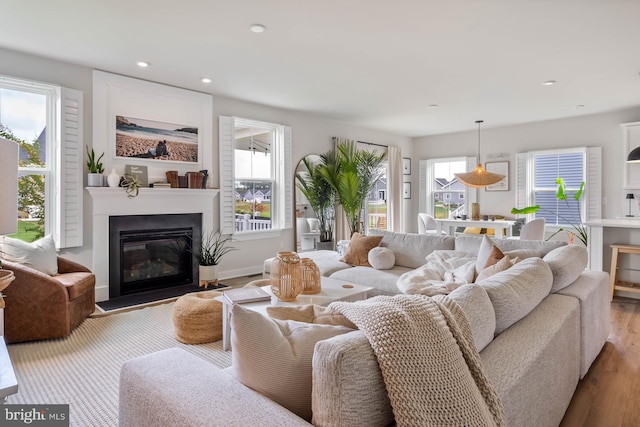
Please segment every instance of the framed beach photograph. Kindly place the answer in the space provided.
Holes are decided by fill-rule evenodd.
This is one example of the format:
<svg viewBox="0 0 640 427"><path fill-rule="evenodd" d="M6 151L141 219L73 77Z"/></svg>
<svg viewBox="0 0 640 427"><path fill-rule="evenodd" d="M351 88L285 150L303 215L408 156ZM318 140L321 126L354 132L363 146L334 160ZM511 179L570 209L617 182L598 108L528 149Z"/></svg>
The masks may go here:
<svg viewBox="0 0 640 427"><path fill-rule="evenodd" d="M411 183L409 182L404 182L403 185L403 198L406 199L411 199Z"/></svg>
<svg viewBox="0 0 640 427"><path fill-rule="evenodd" d="M495 184L485 187L486 191L509 191L509 161L499 161L497 162L486 162L485 167L486 171L503 175L506 177L499 182Z"/></svg>
<svg viewBox="0 0 640 427"><path fill-rule="evenodd" d="M403 164L402 162L403 170L403 175L411 175L411 159L409 158L403 158Z"/></svg>
<svg viewBox="0 0 640 427"><path fill-rule="evenodd" d="M116 115L115 144L115 158L133 158L162 161L193 163L198 163L199 144L197 127L182 124L162 122L136 117Z"/></svg>

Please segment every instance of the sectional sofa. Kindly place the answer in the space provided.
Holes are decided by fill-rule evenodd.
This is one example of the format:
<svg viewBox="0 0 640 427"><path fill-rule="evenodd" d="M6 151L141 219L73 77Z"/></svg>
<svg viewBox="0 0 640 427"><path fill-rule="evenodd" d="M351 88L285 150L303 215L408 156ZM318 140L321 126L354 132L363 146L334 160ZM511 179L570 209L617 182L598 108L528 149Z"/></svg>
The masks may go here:
<svg viewBox="0 0 640 427"><path fill-rule="evenodd" d="M582 248L559 243L510 240L495 241L503 252L516 251L537 252L538 256L530 256L509 268L477 283L462 286L448 294L464 311L471 326L474 343L489 378L501 400L509 426L557 426L565 413L579 380L584 377L606 341L610 328L608 273L584 270L587 252ZM237 366L221 371L183 350L172 349L131 360L124 365L121 377L120 402L120 425L275 425L360 426L384 426L393 423L394 416L377 360L362 331L355 330L316 342L312 354L309 408L313 417L305 419L293 413L296 409L268 398L268 391L251 389L238 381ZM399 290L393 286L401 274L419 267L433 250L451 250L478 255L483 251L482 239L466 236L456 237L396 233L373 231L382 237L381 245L394 251L395 265L389 270L343 265L337 259L337 254L316 253L314 258L326 276L375 286L380 294L394 294Z"/></svg>

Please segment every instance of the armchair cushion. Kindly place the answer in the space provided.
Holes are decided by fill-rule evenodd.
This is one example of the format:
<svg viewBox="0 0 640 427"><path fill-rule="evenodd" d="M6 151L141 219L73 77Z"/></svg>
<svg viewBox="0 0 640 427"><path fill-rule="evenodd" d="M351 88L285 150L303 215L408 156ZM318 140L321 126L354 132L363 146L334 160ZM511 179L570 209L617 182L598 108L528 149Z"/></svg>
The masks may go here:
<svg viewBox="0 0 640 427"><path fill-rule="evenodd" d="M31 243L25 242L21 240L3 236L0 241L0 252L3 258L9 261L25 265L31 268L52 276L58 274L57 258L54 240L51 234Z"/></svg>
<svg viewBox="0 0 640 427"><path fill-rule="evenodd" d="M66 273L57 275L52 279L61 283L66 290L69 296L69 300L72 300L91 291L95 284L95 278L92 273L84 272L74 272L70 273Z"/></svg>

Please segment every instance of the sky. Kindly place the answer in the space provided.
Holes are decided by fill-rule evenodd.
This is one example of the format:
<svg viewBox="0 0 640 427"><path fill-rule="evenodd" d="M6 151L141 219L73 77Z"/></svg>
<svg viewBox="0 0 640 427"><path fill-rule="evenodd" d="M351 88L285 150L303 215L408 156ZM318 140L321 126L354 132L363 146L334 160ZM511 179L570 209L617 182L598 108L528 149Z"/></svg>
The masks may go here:
<svg viewBox="0 0 640 427"><path fill-rule="evenodd" d="M37 138L46 125L46 97L42 95L23 92L6 89L0 89L0 123L11 130L16 137L30 142Z"/></svg>

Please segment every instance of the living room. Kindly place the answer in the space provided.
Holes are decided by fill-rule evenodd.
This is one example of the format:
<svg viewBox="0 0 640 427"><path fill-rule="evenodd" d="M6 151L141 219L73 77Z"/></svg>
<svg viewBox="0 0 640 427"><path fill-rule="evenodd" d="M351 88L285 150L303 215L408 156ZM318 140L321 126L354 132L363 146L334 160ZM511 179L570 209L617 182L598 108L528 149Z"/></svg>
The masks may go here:
<svg viewBox="0 0 640 427"><path fill-rule="evenodd" d="M275 19L273 8L255 2L256 12L249 15L230 6L215 5L206 11L213 17L197 21L190 43L200 44L193 57L212 57L206 62L181 66L158 46L173 46L172 53L186 41L173 42L170 35L158 43L152 41L168 28L158 28L176 12L171 4L156 5L163 18L139 22L146 36L104 38L92 45L93 32L107 31L91 19L115 11L116 7L80 5L70 21L77 21L82 30L50 31L51 22L62 21L70 11L46 5L36 20L18 1L6 6L12 18L0 31L0 75L56 85L83 92L82 142L100 153L109 150L107 138L98 141L96 111L113 100L96 92L97 73L127 81L137 88L151 82L160 92L174 88L209 96L209 138L204 143L201 169L209 169L211 189L220 189L220 116L239 117L284 125L292 129L292 157L294 164L307 155L324 153L333 148L333 136L400 148L403 157L410 159L412 173L404 177L410 184L410 198L402 198L402 229L393 230L414 233L418 231L417 214L423 211L420 199L420 162L430 159L476 156L481 147L481 163L494 160L507 161L511 184L507 191L477 191L477 200L484 213L508 215L516 204L517 154L530 151L602 146L601 218L625 217L627 206L624 171L625 145L621 124L640 121L640 66L630 56L639 31L632 18L638 7L625 1L596 5L561 5L555 14L530 5L532 17L523 19L520 12L492 0L485 10L477 5L426 6L404 5L419 8L414 14L396 6L342 5L309 6L308 10L292 3L289 19ZM225 257L219 272L221 280L259 274L263 269L263 260L273 257L278 250L293 250L297 238L293 226L258 240L239 240L233 243L237 250ZM305 33L304 43L315 55L305 54L305 45L279 46L304 24L291 22L297 13L311 21L339 21L323 30L341 33L346 43L321 45L319 51L336 51L324 61L337 64L318 72L315 46L317 35ZM103 236L97 236L89 192L83 192L82 245L61 250L58 254L94 270L102 268L94 251ZM217 43L265 61L268 52L278 57L280 76L265 75L246 58L234 64L228 51L215 48ZM460 73L459 81L467 86L448 97L455 89L437 83L445 74ZM140 11L133 10L120 22L110 20L111 28L132 29ZM220 226L220 197L215 198L209 213L211 229ZM125 165L109 155L104 157L105 176L114 168L122 175ZM222 42L198 42L196 33L210 30ZM393 47L382 40L403 32L410 33ZM434 40L454 38L448 52L455 52L456 59ZM264 33L252 33L248 27L258 21L266 26ZM108 296L107 283L96 283L96 295ZM497 21L503 23L482 40L479 35ZM477 146L479 133L474 122L483 118L482 144ZM365 35L371 39L366 50L354 40ZM360 9L372 7L371 17L358 19ZM361 62L339 65L344 57L355 57ZM373 100L366 100L378 86L386 86ZM517 74L518 86L507 86L505 81ZM147 68L139 68L134 62L143 59L151 62ZM405 66L419 55L422 66ZM121 63L108 63L111 55L119 56ZM200 14L185 5L181 13ZM405 78L414 87L398 86ZM213 83L201 83L202 76L212 78ZM405 20L403 24L385 22L392 19ZM289 80L292 90L280 90ZM130 201L122 190L122 204ZM479 39L464 38L475 32ZM640 214L634 200L633 214ZM235 72L242 80L230 80ZM536 38L542 40L528 51ZM120 11L131 7L123 2ZM214 17L217 6L223 12ZM554 79L554 85L541 84Z"/></svg>

